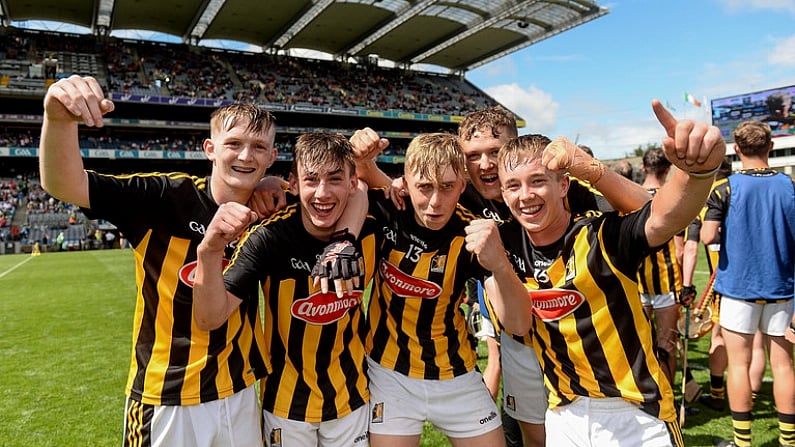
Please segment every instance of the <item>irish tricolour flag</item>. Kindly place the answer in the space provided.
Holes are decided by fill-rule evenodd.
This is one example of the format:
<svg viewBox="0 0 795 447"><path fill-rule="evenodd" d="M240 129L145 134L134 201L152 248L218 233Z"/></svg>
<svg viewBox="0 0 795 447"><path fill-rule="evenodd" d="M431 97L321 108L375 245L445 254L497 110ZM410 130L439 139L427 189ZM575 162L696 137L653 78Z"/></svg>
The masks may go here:
<svg viewBox="0 0 795 447"><path fill-rule="evenodd" d="M685 101L686 101L692 104L697 107L701 107L701 102L692 95L686 92L684 94Z"/></svg>

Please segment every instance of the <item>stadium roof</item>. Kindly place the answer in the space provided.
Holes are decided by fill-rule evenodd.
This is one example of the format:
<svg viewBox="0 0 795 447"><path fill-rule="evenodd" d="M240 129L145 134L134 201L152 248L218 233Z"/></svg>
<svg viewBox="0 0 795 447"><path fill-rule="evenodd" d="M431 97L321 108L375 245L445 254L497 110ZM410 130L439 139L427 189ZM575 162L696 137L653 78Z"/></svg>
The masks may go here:
<svg viewBox="0 0 795 447"><path fill-rule="evenodd" d="M185 43L196 43L208 39L235 40L260 47L265 51L303 49L322 51L340 57L366 57L373 54L401 65L430 64L454 70L469 70L604 15L609 11L593 0L193 0L0 0L0 13L3 24L29 20L49 20L83 26L99 34L122 30L147 30L179 36Z"/></svg>

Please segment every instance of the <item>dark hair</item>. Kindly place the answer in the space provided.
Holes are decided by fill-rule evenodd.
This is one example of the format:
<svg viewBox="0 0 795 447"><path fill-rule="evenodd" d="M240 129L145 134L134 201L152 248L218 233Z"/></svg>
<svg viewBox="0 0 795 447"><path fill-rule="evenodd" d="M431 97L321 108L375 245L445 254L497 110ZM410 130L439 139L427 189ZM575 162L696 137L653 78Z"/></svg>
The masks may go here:
<svg viewBox="0 0 795 447"><path fill-rule="evenodd" d="M348 139L341 134L325 132L310 132L299 136L293 148L293 162L290 171L297 176L299 163L306 171L317 172L321 169L329 169L333 170L342 169L348 165L352 176L355 172L355 165L353 149Z"/></svg>
<svg viewBox="0 0 795 447"><path fill-rule="evenodd" d="M668 169L669 169L672 163L666 158L663 149L658 147L649 147L644 153L642 160L644 169L648 175L658 176L664 173Z"/></svg>

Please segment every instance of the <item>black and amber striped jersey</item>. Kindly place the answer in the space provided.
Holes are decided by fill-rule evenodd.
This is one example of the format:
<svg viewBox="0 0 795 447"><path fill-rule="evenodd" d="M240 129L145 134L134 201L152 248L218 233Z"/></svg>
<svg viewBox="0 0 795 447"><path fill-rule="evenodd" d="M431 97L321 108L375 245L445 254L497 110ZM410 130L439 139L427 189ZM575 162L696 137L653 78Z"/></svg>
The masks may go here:
<svg viewBox="0 0 795 447"><path fill-rule="evenodd" d="M192 302L193 282L196 265L196 249L218 207L211 196L209 178L196 178L183 173L112 176L89 172L90 209L84 209L85 214L92 219L104 219L114 224L133 246L136 269L137 297L134 318L131 365L126 388L131 399L153 405L193 405L226 397L249 386L268 373L262 344L262 331L257 302L244 303L219 329L208 331L199 330L193 321ZM226 255L231 255L233 247L229 246Z"/></svg>
<svg viewBox="0 0 795 447"><path fill-rule="evenodd" d="M362 290L339 298L333 290L324 294L313 282L311 270L328 242L316 239L306 230L302 222L300 204L294 204L273 215L255 227L242 239L225 272L225 286L234 295L242 298L251 287L261 286L264 294L264 328L265 344L273 370L262 382L263 409L281 417L304 422L321 422L341 418L369 401L365 368L365 353L364 344L367 328L362 303ZM374 219L367 219L361 233L361 241L365 264L364 286L370 282L375 268L375 252Z"/></svg>
<svg viewBox="0 0 795 447"><path fill-rule="evenodd" d="M654 253L644 259L638 272L639 293L652 296L673 293L676 298L683 285L681 267L677 259L677 250L674 237ZM649 191L653 196L656 192L656 188Z"/></svg>
<svg viewBox="0 0 795 447"><path fill-rule="evenodd" d="M449 379L467 373L475 368L477 359L463 313L458 309L465 292L465 284L468 278L483 278L483 272L475 257L466 251L464 227L476 216L459 205L448 223L441 230L431 230L416 223L412 204L407 199L405 211L398 211L390 201L384 199L382 190L370 191L370 213L378 221L382 237L378 255L379 265L369 305L369 330L367 342L368 355L381 365L410 377L435 380Z"/></svg>
<svg viewBox="0 0 795 447"><path fill-rule="evenodd" d="M650 253L644 228L651 207L648 203L638 211L627 214L593 212L574 217L562 238L557 243L544 247L533 247L524 229L517 223L510 222L501 226L500 231L511 261L523 280L531 298L535 325L535 347L549 389L549 407L565 405L582 396L594 398L617 397L636 403L646 412L665 421L675 421L675 413L671 385L663 374L654 353L652 329L638 298L636 276L642 257Z"/></svg>

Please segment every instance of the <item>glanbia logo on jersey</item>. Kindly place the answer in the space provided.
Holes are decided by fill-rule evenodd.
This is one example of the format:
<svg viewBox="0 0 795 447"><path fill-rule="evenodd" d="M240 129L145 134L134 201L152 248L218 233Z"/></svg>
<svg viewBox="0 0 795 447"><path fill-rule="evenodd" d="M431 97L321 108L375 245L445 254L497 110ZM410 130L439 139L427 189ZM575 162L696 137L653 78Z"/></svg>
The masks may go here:
<svg viewBox="0 0 795 447"><path fill-rule="evenodd" d="M184 265L179 269L178 274L181 281L182 282L192 288L194 285L197 266L197 261L194 261ZM229 259L222 259L222 268L226 268L229 263Z"/></svg>
<svg viewBox="0 0 795 447"><path fill-rule="evenodd" d="M544 321L554 321L559 320L572 313L581 305L585 302L585 298L579 291L563 289L545 289L541 290L528 290L528 294L533 302L533 306L532 311L540 318Z"/></svg>
<svg viewBox="0 0 795 447"><path fill-rule="evenodd" d="M379 273L390 290L397 295L407 297L419 297L429 299L438 297L442 291L441 287L434 283L423 279L410 276L403 272L396 266L386 261L381 261L379 268Z"/></svg>
<svg viewBox="0 0 795 447"><path fill-rule="evenodd" d="M341 298L338 298L335 292L318 292L306 298L300 299L294 302L291 308L292 315L296 318L311 324L320 325L325 325L335 322L340 319L352 308L359 306L363 292L359 290L355 290L349 295L345 295Z"/></svg>

